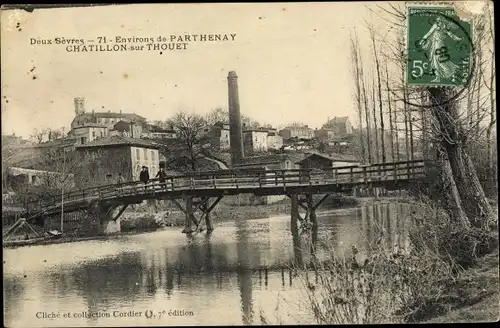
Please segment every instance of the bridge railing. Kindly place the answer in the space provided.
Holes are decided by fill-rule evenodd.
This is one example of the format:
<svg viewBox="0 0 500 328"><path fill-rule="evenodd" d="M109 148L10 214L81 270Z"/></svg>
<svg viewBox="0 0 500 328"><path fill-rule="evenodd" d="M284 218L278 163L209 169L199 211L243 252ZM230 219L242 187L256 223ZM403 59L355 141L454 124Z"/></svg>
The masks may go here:
<svg viewBox="0 0 500 328"><path fill-rule="evenodd" d="M182 190L234 188L259 188L275 186L289 186L323 184L359 184L383 181L409 180L424 177L426 164L422 161L402 161L383 164L359 165L352 165L348 166L301 169L275 170L231 170L196 172L184 175L168 177L164 183L160 183L158 179L153 179L147 184L137 181L93 187L71 192L64 193L64 205L69 205L74 202L90 201L98 199L104 199L131 196L147 193ZM56 196L35 203L35 207L42 208L53 206L61 206L62 196Z"/></svg>

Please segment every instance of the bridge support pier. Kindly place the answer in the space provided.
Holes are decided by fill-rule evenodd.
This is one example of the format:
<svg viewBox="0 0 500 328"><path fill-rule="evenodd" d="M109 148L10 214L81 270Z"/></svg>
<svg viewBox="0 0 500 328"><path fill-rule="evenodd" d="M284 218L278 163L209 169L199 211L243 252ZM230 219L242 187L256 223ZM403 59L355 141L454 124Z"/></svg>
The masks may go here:
<svg viewBox="0 0 500 328"><path fill-rule="evenodd" d="M193 197L186 197L185 203L185 207L182 206L181 203L174 199L172 201L185 215L185 223L184 228L181 232L188 234L204 230L202 226L204 222L206 225L207 234L209 234L214 230L212 222L210 217L210 213L215 207L222 198L222 196L217 197L213 203L210 202L210 197L203 197L197 201L194 201ZM195 213L199 210L201 213L199 219L196 218ZM195 226L194 231L192 226L193 222Z"/></svg>
<svg viewBox="0 0 500 328"><path fill-rule="evenodd" d="M312 229L311 253L314 253L317 242L317 238L318 224L316 212L317 208L331 195L326 193L318 202L314 203L313 194L309 193L302 199L300 199L298 194L291 194L287 196L291 199L291 229L294 245L300 245L298 221L300 221L303 229ZM299 206L305 209L306 213L304 217L301 217L299 210ZM303 259L295 259L300 261L301 263Z"/></svg>
<svg viewBox="0 0 500 328"><path fill-rule="evenodd" d="M99 234L111 234L116 233L121 231L120 217L128 206L128 204L120 205L106 204L102 204L96 203L90 207L92 207L93 216L97 219L94 226Z"/></svg>

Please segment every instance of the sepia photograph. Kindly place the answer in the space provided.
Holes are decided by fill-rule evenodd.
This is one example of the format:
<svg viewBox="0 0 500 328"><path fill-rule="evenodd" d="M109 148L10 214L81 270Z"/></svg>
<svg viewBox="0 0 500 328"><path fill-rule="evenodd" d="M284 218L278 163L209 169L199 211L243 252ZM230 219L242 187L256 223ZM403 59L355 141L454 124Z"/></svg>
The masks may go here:
<svg viewBox="0 0 500 328"><path fill-rule="evenodd" d="M1 5L1 91L3 314L5 328L51 327L214 326L497 322L500 317L495 37L493 0L468 1L412 1L330 2Z"/></svg>

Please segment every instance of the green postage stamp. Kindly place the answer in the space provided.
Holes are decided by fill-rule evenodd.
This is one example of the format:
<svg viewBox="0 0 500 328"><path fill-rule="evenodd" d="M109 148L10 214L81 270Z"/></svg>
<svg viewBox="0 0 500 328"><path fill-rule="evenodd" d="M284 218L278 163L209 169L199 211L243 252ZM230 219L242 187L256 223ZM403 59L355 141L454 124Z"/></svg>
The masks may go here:
<svg viewBox="0 0 500 328"><path fill-rule="evenodd" d="M460 19L453 7L416 5L407 7L407 60L406 77L407 85L422 86L464 86L468 84L473 63L473 46L471 22Z"/></svg>

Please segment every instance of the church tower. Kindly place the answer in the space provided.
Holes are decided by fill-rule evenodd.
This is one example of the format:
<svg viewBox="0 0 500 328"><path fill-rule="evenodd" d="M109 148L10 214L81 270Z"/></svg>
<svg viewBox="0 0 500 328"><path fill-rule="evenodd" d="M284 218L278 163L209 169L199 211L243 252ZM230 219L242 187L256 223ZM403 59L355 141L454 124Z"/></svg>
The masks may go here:
<svg viewBox="0 0 500 328"><path fill-rule="evenodd" d="M77 115L84 114L85 112L85 98L83 97L76 97L74 98L74 102L75 114Z"/></svg>

